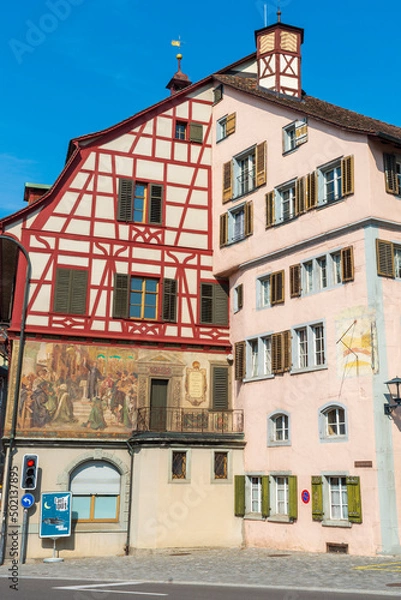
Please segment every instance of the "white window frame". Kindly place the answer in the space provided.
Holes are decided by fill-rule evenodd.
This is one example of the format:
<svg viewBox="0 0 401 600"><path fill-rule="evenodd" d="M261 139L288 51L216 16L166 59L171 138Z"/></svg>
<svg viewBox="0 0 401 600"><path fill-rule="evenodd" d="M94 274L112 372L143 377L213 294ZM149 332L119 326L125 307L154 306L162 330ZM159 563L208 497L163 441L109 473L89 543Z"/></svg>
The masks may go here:
<svg viewBox="0 0 401 600"><path fill-rule="evenodd" d="M260 379L269 377L273 377L271 357L271 334L264 334L260 336L246 339L246 380Z"/></svg>
<svg viewBox="0 0 401 600"><path fill-rule="evenodd" d="M292 330L293 348L293 363L292 372L302 372L321 369L327 367L327 363L325 325L323 320L294 327Z"/></svg>
<svg viewBox="0 0 401 600"><path fill-rule="evenodd" d="M326 165L321 166L318 170L318 204L321 205L331 204L338 201L342 198L342 176L341 159L334 160ZM329 188L333 187L333 189Z"/></svg>
<svg viewBox="0 0 401 600"><path fill-rule="evenodd" d="M296 196L295 185L296 187L295 179L275 189L275 200L276 208L275 212L276 216L276 223L274 224L286 223L292 220L296 217ZM287 204L289 208L285 208Z"/></svg>
<svg viewBox="0 0 401 600"><path fill-rule="evenodd" d="M342 276L341 249L319 255L311 258L301 263L301 295L304 296L325 291L343 285ZM400 278L401 276L401 246L400 248Z"/></svg>
<svg viewBox="0 0 401 600"><path fill-rule="evenodd" d="M284 517L289 517L289 482L288 475L277 474L277 475L270 475L270 502L272 510L270 516L274 518L275 516Z"/></svg>
<svg viewBox="0 0 401 600"><path fill-rule="evenodd" d="M349 522L348 517L348 493L345 475L326 475L327 486L328 490L328 495L329 517L330 521L338 521Z"/></svg>
<svg viewBox="0 0 401 600"><path fill-rule="evenodd" d="M245 239L245 203L228 210L228 244L235 243Z"/></svg>
<svg viewBox="0 0 401 600"><path fill-rule="evenodd" d="M268 447L281 446L286 446L291 445L290 432L290 415L285 411L276 411L268 416ZM281 433L282 439L279 439L278 432L279 430ZM278 428L278 423L280 426L280 428Z"/></svg>
<svg viewBox="0 0 401 600"><path fill-rule="evenodd" d="M233 185L234 183L233 197L236 198L243 196L255 190L256 188L256 146L253 147L233 157Z"/></svg>
<svg viewBox="0 0 401 600"><path fill-rule="evenodd" d="M286 153L296 149L297 145L296 144L296 122L293 122L283 128L283 153Z"/></svg>
<svg viewBox="0 0 401 600"><path fill-rule="evenodd" d="M266 308L271 306L270 295L270 289L271 283L270 274L258 278L256 283L257 295L257 300L256 305L258 309Z"/></svg>
<svg viewBox="0 0 401 600"><path fill-rule="evenodd" d="M248 474L246 477L246 513L248 514L261 515L262 511L262 475L256 475Z"/></svg>
<svg viewBox="0 0 401 600"><path fill-rule="evenodd" d="M321 442L326 442L333 443L348 441L347 409L343 404L335 403L328 403L319 409L319 414L318 418L319 422L319 437ZM330 428L333 424L328 423L329 416L332 411L336 411L336 421L334 424L338 429L337 434L335 431L331 431Z"/></svg>
<svg viewBox="0 0 401 600"><path fill-rule="evenodd" d="M240 288L242 284L240 284L234 288L233 303L233 309L234 313L239 311L243 307L239 306L238 297L240 292L239 291ZM243 287L242 290L244 289Z"/></svg>
<svg viewBox="0 0 401 600"><path fill-rule="evenodd" d="M217 142L221 141L227 137L227 119L228 115L225 115L225 116L217 120L216 139Z"/></svg>

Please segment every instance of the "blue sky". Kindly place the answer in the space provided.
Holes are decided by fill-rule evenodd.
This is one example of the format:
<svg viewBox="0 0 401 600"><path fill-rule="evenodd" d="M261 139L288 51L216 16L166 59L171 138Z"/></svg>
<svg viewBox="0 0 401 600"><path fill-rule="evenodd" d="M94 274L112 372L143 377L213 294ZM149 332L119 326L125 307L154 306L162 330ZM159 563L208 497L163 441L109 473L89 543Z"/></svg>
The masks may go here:
<svg viewBox="0 0 401 600"><path fill-rule="evenodd" d="M171 40L181 36L183 57L182 68L194 82L254 51L254 31L264 26L264 4L269 25L276 21L277 0L204 0L197 2L118 0L20 0L16 3L4 2L0 27L0 74L1 78L0 111L0 217L24 208L23 195L25 181L52 184L63 168L69 139L105 128L166 97L168 93L165 86L176 69L176 48L171 46ZM372 0L338 0L334 2L318 0L281 0L282 21L306 29L303 49L303 89L309 94L350 109L401 126L400 98L401 82L397 68L400 56L399 31L401 4L400 0L388 0L382 4Z"/></svg>

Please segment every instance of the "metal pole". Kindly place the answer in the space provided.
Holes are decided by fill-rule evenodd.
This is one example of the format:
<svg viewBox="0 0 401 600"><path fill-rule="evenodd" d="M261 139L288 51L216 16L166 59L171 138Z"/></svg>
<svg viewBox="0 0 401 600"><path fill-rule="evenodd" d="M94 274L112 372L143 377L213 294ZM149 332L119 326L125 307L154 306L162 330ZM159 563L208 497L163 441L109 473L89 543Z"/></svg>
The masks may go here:
<svg viewBox="0 0 401 600"><path fill-rule="evenodd" d="M25 564L26 554L27 538L28 522L28 509L24 507L23 518L23 522L21 536L21 545L20 562L21 564Z"/></svg>
<svg viewBox="0 0 401 600"><path fill-rule="evenodd" d="M0 565L4 564L7 534L7 520L9 501L9 494L13 454L15 441L18 410L19 391L21 379L23 358L23 353L25 341L25 333L26 317L29 294L29 287L32 271L30 258L24 246L17 240L7 235L0 234L0 238L15 243L24 255L26 260L26 276L24 290L24 295L21 318L21 323L19 343L17 362L12 417L12 421L9 440L8 441L8 447L6 451L5 474L3 489L2 516L1 532L0 555Z"/></svg>

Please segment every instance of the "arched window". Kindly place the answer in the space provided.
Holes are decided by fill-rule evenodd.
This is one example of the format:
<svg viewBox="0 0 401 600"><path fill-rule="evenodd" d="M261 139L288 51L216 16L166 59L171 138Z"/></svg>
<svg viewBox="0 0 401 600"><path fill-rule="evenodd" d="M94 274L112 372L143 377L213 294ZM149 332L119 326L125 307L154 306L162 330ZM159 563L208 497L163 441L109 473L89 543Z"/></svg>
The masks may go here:
<svg viewBox="0 0 401 600"><path fill-rule="evenodd" d="M290 445L290 432L289 421L290 423L289 415L285 413L278 412L269 416L268 423L268 445Z"/></svg>
<svg viewBox="0 0 401 600"><path fill-rule="evenodd" d="M72 512L72 518L77 521L82 522L105 522L118 521L119 515L121 476L116 467L105 461L95 460L86 462L77 467L71 474L70 483L70 489L73 495Z"/></svg>
<svg viewBox="0 0 401 600"><path fill-rule="evenodd" d="M347 431L346 408L340 405L329 405L321 408L319 415L319 431L321 440L334 441L339 441L347 439Z"/></svg>

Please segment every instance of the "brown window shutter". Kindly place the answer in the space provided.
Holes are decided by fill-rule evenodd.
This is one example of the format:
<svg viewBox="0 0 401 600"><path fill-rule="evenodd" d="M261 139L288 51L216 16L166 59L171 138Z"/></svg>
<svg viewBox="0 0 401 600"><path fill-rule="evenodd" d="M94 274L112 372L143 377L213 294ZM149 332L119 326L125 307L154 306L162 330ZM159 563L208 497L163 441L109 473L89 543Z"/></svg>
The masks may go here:
<svg viewBox="0 0 401 600"><path fill-rule="evenodd" d="M236 122L236 113L231 113L233 114L228 115L226 121L226 134L227 136L232 134L235 132Z"/></svg>
<svg viewBox="0 0 401 600"><path fill-rule="evenodd" d="M283 360L283 340L282 333L275 333L277 334L272 334L271 339L271 355L272 373L281 373L284 371Z"/></svg>
<svg viewBox="0 0 401 600"><path fill-rule="evenodd" d="M203 141L203 125L196 123L190 123L190 141L193 142L198 143L202 143Z"/></svg>
<svg viewBox="0 0 401 600"><path fill-rule="evenodd" d="M295 125L295 140L296 146L299 146L308 141L308 128L307 124L305 120L301 121L297 121Z"/></svg>
<svg viewBox="0 0 401 600"><path fill-rule="evenodd" d="M265 195L266 213L266 228L269 228L273 226L275 222L275 193L276 192L272 191Z"/></svg>
<svg viewBox="0 0 401 600"><path fill-rule="evenodd" d="M231 160L223 165L223 203L230 201L232 198L233 173L232 162Z"/></svg>
<svg viewBox="0 0 401 600"><path fill-rule="evenodd" d="M213 92L214 100L214 104L215 104L222 100L223 96L223 87L224 86L220 85L214 89Z"/></svg>
<svg viewBox="0 0 401 600"><path fill-rule="evenodd" d="M344 158L341 162L342 180L342 196L346 196L350 195L354 193L354 156L349 156Z"/></svg>
<svg viewBox="0 0 401 600"><path fill-rule="evenodd" d="M235 368L234 366L235 376L235 380L242 380L245 376L245 343L246 342L243 341L235 343L234 348Z"/></svg>
<svg viewBox="0 0 401 600"><path fill-rule="evenodd" d="M245 236L249 236L253 234L253 205L252 201L245 203L245 221L244 228Z"/></svg>
<svg viewBox="0 0 401 600"><path fill-rule="evenodd" d="M128 302L129 280L129 276L125 274L115 274L114 279L114 287L113 318L126 318L129 316L128 311Z"/></svg>
<svg viewBox="0 0 401 600"><path fill-rule="evenodd" d="M161 224L162 220L162 207L163 189L162 185L155 184L151 184L149 187L150 194L149 203L149 223L156 224Z"/></svg>
<svg viewBox="0 0 401 600"><path fill-rule="evenodd" d="M341 250L341 258L342 280L344 282L354 281L354 270L353 251L353 247L349 246Z"/></svg>
<svg viewBox="0 0 401 600"><path fill-rule="evenodd" d="M290 297L292 298L301 296L301 264L290 265Z"/></svg>
<svg viewBox="0 0 401 600"><path fill-rule="evenodd" d="M283 344L283 370L285 371L289 371L291 367L291 333L289 330L285 330L287 331L282 332Z"/></svg>
<svg viewBox="0 0 401 600"><path fill-rule="evenodd" d="M389 154L385 153L383 156L384 160L384 168L385 180L386 192L393 194L399 194L400 192L398 180L396 172L396 158L394 154Z"/></svg>
<svg viewBox="0 0 401 600"><path fill-rule="evenodd" d="M228 215L229 214L225 213L220 216L220 247L224 246L227 244L228 240Z"/></svg>
<svg viewBox="0 0 401 600"><path fill-rule="evenodd" d="M284 303L284 270L280 270L282 271L275 272L270 275L270 283L271 301L271 305L281 304Z"/></svg>
<svg viewBox="0 0 401 600"><path fill-rule="evenodd" d="M239 309L243 308L243 284L241 284L237 286L237 305L238 309Z"/></svg>
<svg viewBox="0 0 401 600"><path fill-rule="evenodd" d="M122 221L132 221L133 209L133 203L134 181L130 179L126 179L120 178L119 181L118 195L118 199L117 220Z"/></svg>
<svg viewBox="0 0 401 600"><path fill-rule="evenodd" d="M317 205L317 172L312 172L306 176L306 210L314 209Z"/></svg>
<svg viewBox="0 0 401 600"><path fill-rule="evenodd" d="M376 247L377 267L377 271L378 275L393 278L395 277L394 262L394 248L392 243L384 240L376 239Z"/></svg>
<svg viewBox="0 0 401 600"><path fill-rule="evenodd" d="M267 142L263 142L256 146L256 186L258 187L266 183L266 171L267 149Z"/></svg>
<svg viewBox="0 0 401 600"><path fill-rule="evenodd" d="M296 215L304 213L306 209L305 206L305 198L306 192L305 177L301 177L296 180L295 185L295 211Z"/></svg>
<svg viewBox="0 0 401 600"><path fill-rule="evenodd" d="M162 312L164 321L172 322L176 322L177 292L177 280L165 278L163 281L163 305Z"/></svg>

